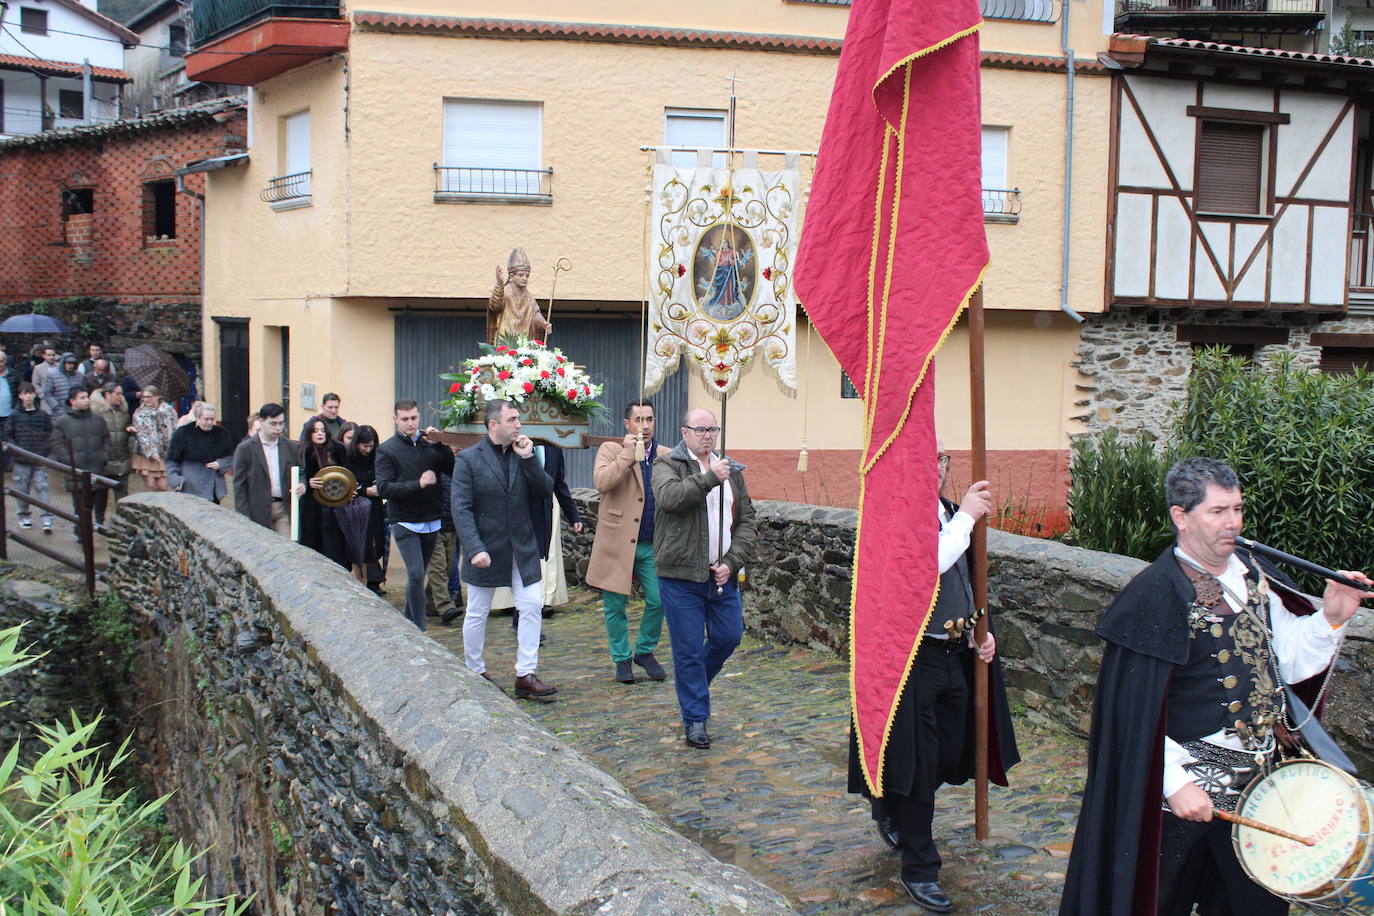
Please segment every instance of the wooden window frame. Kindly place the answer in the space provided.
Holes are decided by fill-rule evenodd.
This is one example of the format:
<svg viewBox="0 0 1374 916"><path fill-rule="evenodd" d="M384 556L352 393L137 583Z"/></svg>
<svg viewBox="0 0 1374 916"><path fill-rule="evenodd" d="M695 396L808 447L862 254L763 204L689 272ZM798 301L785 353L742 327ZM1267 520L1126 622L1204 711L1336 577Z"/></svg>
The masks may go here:
<svg viewBox="0 0 1374 916"><path fill-rule="evenodd" d="M20 27L21 33L26 34L47 36L49 32L49 16L47 10L35 7L20 6Z"/></svg>
<svg viewBox="0 0 1374 916"><path fill-rule="evenodd" d="M1268 171L1272 157L1267 154L1275 140L1275 122L1267 119L1232 117L1231 112L1217 109L1200 109L1190 105L1189 113L1206 110L1207 116L1198 116L1194 155L1193 198L1195 210L1200 217L1217 217L1248 220L1272 218L1273 202L1268 189ZM1256 155L1257 168L1254 174L1254 183L1256 194L1256 207L1253 211L1237 208L1210 208L1204 196L1204 187L1209 182L1204 179L1204 139L1211 126L1235 132L1248 131L1258 138L1259 146Z"/></svg>

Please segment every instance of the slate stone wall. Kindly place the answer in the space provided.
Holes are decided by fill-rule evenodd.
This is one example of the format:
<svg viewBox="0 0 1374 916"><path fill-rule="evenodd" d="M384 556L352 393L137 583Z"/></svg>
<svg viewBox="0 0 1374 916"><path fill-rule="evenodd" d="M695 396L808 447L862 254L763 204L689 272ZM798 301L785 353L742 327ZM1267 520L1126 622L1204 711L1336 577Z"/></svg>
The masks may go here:
<svg viewBox="0 0 1374 916"><path fill-rule="evenodd" d="M1141 560L1068 546L1055 541L1019 536L994 530L989 532L989 601L1011 701L1024 707L1029 717L1085 737L1090 724L1093 693L1101 657L1101 642L1093 631L1099 617L1118 592L1147 564ZM847 658L852 552L857 512L781 502L755 501L760 530L760 555L748 568L744 606L746 627L764 639L803 644ZM1374 609L1358 614L1330 685L1326 725L1369 775L1374 773L1374 725L1365 698L1374 694ZM572 491L587 526L578 537L565 528L564 553L569 576L579 581L585 570L596 519L597 492L588 488Z"/></svg>
<svg viewBox="0 0 1374 916"><path fill-rule="evenodd" d="M1312 334L1374 334L1374 317L1350 316L1329 320L1300 313L1183 309L1113 308L1109 312L1085 316L1076 364L1082 376L1078 387L1082 397L1075 405L1083 411L1074 418L1083 421L1091 433L1113 427L1129 437L1144 432L1161 439L1169 434L1177 405L1185 399L1189 373L1193 363L1192 344L1178 340L1178 325L1234 326L1238 328L1273 328L1286 334L1286 343L1257 347L1254 360L1261 364L1279 351L1294 352L1297 368L1316 369L1322 349L1309 343Z"/></svg>
<svg viewBox="0 0 1374 916"><path fill-rule="evenodd" d="M590 762L536 725L511 701L327 560L205 500L172 493L147 493L121 501L110 537L112 583L138 622L137 699L145 713L134 740L160 791L177 790L167 810L175 828L210 849L206 861L211 893L255 893L260 913L427 914L778 914L792 912L782 898L735 866L722 864L665 825Z"/></svg>

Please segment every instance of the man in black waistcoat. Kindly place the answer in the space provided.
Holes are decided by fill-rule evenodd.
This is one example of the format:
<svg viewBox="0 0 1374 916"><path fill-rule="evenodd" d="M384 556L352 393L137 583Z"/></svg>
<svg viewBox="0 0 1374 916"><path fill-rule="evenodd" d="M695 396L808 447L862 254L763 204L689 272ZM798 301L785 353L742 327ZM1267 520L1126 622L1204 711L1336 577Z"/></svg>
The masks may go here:
<svg viewBox="0 0 1374 916"><path fill-rule="evenodd" d="M1282 687L1286 681L1299 693L1321 682L1346 622L1371 593L1328 582L1317 614L1313 599L1298 594L1291 582L1235 544L1244 522L1239 478L1228 465L1199 456L1176 463L1166 478L1166 498L1178 541L1131 581L1103 615L1096 632L1107 641L1095 696L1087 781L1059 914L1067 916L1190 916L1196 903L1206 916L1283 916L1289 905L1251 880L1236 859L1227 822L1213 816L1214 809L1234 811L1240 791L1261 772L1256 757L1268 765L1278 760L1278 726L1291 721ZM1374 586L1363 573L1343 571L1343 576Z"/></svg>
<svg viewBox="0 0 1374 916"><path fill-rule="evenodd" d="M1019 760L994 637L990 631L975 653L970 618L974 611L969 557L973 524L992 508L987 481L973 483L958 506L942 498L937 500L939 591L894 715L884 755L883 798L871 798L860 768L856 740L850 740L849 792L869 796L882 839L901 854L901 883L915 902L932 913L949 913L954 905L937 882L942 861L931 834L936 791L941 784L961 784L974 776L975 732L973 693L974 656L989 665L989 777L999 785L1007 785L1006 772ZM950 460L937 436L935 460L939 461L939 487L945 487Z"/></svg>

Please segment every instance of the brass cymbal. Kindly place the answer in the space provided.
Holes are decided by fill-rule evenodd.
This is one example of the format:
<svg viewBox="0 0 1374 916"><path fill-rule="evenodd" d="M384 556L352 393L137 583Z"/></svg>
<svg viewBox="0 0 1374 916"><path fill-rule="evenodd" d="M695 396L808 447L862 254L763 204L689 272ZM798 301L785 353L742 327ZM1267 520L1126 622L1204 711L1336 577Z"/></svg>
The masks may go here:
<svg viewBox="0 0 1374 916"><path fill-rule="evenodd" d="M357 480L354 474L345 467L335 465L322 468L317 475L322 481L322 486L318 489L312 489L312 495L319 504L328 507L339 507L352 500L357 490Z"/></svg>

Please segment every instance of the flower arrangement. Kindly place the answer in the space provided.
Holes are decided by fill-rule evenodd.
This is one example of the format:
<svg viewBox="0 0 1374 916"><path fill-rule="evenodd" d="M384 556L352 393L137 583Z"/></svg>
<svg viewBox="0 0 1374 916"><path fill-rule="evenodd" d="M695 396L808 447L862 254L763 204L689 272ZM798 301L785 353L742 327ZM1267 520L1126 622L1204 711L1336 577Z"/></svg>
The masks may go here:
<svg viewBox="0 0 1374 916"><path fill-rule="evenodd" d="M442 418L447 424L460 425L475 422L485 401L500 398L523 406L527 401L543 397L567 416L591 418L604 412L604 405L596 399L603 392L603 386L592 382L589 376L558 349L546 347L543 342L520 337L511 344L480 343L483 355L465 361L458 372L441 374L441 378L450 382L447 396L441 404Z"/></svg>

